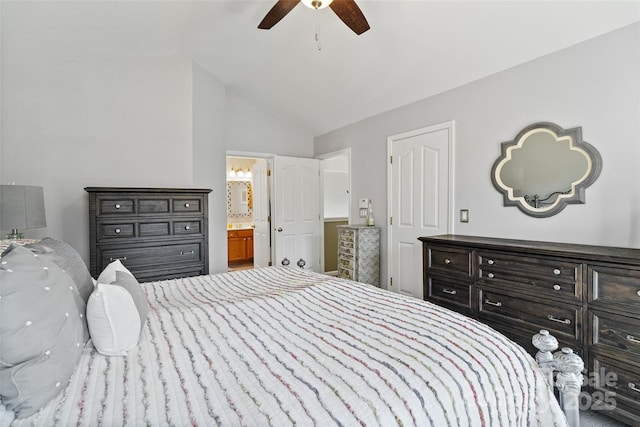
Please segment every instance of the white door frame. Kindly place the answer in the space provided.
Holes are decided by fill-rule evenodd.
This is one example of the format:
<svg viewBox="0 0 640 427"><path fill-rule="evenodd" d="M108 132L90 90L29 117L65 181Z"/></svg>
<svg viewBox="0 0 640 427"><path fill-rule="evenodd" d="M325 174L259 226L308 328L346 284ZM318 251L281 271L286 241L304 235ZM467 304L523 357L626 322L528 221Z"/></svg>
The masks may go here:
<svg viewBox="0 0 640 427"><path fill-rule="evenodd" d="M227 150L225 155L225 159L228 157L251 158L256 159L264 159L272 162L275 155L271 153L251 152L237 151L233 151ZM274 248L271 242L270 251L270 257L273 261L274 252ZM225 253L228 257L228 246ZM228 228L225 228L225 235L226 235ZM225 246L228 242L225 238ZM225 226L227 225L227 221L225 221ZM225 180L227 178L225 172ZM271 212L271 216L273 216L273 212ZM271 240L273 242L273 238L273 236ZM227 262L225 259L225 263ZM225 197L226 200L226 194Z"/></svg>
<svg viewBox="0 0 640 427"><path fill-rule="evenodd" d="M437 124L390 136L387 139L387 233L387 267L386 288L390 289L390 282L393 271L392 264L393 260L392 251L392 227L390 223L393 210L392 202L393 198L392 173L392 166L391 159L393 142L411 137L444 129L448 129L450 137L449 144L449 157L448 161L449 175L448 177L449 181L448 206L449 214L447 220L447 233L451 235L454 231L454 198L455 190L454 175L455 120L449 121Z"/></svg>
<svg viewBox="0 0 640 427"><path fill-rule="evenodd" d="M351 147L314 156L319 160L324 160L335 157L342 156L346 156L348 164L348 172L349 184L348 203L349 207L348 212L348 222L350 225L352 216L351 213L352 192L351 155ZM325 272L324 241L324 226L322 226L320 232L320 254L321 260L320 264L321 272ZM322 220L324 223L324 179L321 179L320 184L320 211L322 215Z"/></svg>

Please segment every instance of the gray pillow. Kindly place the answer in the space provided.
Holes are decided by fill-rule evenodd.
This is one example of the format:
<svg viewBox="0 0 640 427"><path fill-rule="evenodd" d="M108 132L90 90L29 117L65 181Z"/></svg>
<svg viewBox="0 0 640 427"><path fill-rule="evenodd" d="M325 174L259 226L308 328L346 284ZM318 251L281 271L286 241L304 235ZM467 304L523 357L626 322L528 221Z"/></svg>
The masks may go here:
<svg viewBox="0 0 640 427"><path fill-rule="evenodd" d="M81 257L75 249L67 243L58 241L50 237L46 237L40 241L26 245L26 247L38 253L40 256L53 262L66 272L74 281L85 304L94 289L93 280L84 262Z"/></svg>
<svg viewBox="0 0 640 427"><path fill-rule="evenodd" d="M116 271L116 280L111 283L111 285L117 285L122 287L129 292L132 298L138 312L140 318L141 332L146 320L149 309L146 294L134 276L123 271Z"/></svg>
<svg viewBox="0 0 640 427"><path fill-rule="evenodd" d="M81 356L88 337L86 319L83 313L84 304L71 277L53 262L32 252L25 247L14 246L7 250L0 259L0 339L2 345L0 356L0 394L3 404L19 418L27 417L43 407L65 388Z"/></svg>

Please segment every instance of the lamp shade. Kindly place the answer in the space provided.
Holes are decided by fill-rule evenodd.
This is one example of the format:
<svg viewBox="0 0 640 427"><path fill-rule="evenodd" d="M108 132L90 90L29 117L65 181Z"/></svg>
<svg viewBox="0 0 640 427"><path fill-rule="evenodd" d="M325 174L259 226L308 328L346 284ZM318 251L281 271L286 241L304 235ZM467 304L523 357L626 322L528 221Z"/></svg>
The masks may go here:
<svg viewBox="0 0 640 427"><path fill-rule="evenodd" d="M43 187L36 186L14 185L0 185L0 229L28 229L46 227L46 221L43 191Z"/></svg>

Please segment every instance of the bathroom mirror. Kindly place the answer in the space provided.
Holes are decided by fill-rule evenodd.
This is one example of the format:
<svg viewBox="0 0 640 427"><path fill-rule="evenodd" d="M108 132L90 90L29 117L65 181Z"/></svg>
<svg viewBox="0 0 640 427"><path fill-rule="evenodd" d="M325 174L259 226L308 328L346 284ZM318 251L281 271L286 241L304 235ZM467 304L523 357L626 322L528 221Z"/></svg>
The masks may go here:
<svg viewBox="0 0 640 427"><path fill-rule="evenodd" d="M549 122L541 122L530 125L519 132L515 139L501 144L501 155L492 166L491 179L496 189L503 194L504 206L516 206L525 214L536 217L548 217L556 214L565 208L568 204L585 203L585 189L593 183L599 175L602 167L601 156L593 146L582 140L582 131L580 127L565 130L557 125Z"/></svg>
<svg viewBox="0 0 640 427"><path fill-rule="evenodd" d="M252 203L252 189L251 182L245 181L227 181L227 217L244 218L249 218L253 216Z"/></svg>

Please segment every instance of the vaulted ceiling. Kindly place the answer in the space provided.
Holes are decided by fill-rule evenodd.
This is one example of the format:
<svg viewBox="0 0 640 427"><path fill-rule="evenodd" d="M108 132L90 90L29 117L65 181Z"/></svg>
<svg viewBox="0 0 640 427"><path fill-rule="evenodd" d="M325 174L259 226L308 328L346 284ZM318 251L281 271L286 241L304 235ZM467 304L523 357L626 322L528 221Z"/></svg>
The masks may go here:
<svg viewBox="0 0 640 427"><path fill-rule="evenodd" d="M640 1L527 1L521 0L499 1L448 1L357 0L372 29L357 37L329 8L316 12L300 4L271 30L258 30L257 25L276 0L240 1L60 1L43 1L2 1L0 12L2 21L2 62L7 63L34 63L52 61L102 61L149 57L178 56L196 61L234 91L257 106L288 118L314 135L319 135L353 122L439 93L608 32L640 20ZM314 38L318 28L321 51Z"/></svg>

